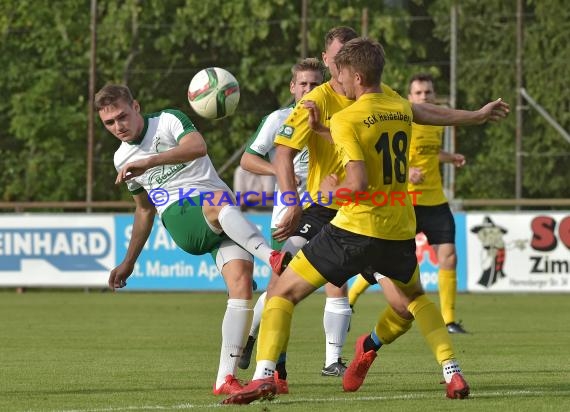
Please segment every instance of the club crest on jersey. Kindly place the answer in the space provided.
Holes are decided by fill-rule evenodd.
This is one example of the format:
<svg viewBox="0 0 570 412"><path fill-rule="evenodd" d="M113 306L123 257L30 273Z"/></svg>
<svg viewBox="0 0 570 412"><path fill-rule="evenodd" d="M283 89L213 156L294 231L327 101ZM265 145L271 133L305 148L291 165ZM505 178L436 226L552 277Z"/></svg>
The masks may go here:
<svg viewBox="0 0 570 412"><path fill-rule="evenodd" d="M277 134L280 136L282 136L289 139L291 138L293 134L295 129L293 127L286 125L282 125L279 130Z"/></svg>
<svg viewBox="0 0 570 412"><path fill-rule="evenodd" d="M157 136L154 136L152 145L155 150L156 153L161 153L168 150L169 148L168 144L161 142L161 136L159 135L155 135Z"/></svg>

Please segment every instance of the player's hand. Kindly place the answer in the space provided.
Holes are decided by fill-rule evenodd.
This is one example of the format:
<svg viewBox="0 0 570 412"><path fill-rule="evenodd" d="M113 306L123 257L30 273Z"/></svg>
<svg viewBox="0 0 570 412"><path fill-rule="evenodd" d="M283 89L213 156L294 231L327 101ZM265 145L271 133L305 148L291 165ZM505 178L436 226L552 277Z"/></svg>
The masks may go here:
<svg viewBox="0 0 570 412"><path fill-rule="evenodd" d="M308 111L308 124L311 129L318 132L321 128L325 127L320 123L320 111L318 107L314 101L310 100L304 100L303 105Z"/></svg>
<svg viewBox="0 0 570 412"><path fill-rule="evenodd" d="M116 179L115 184L119 184L126 181L134 178L141 175L148 169L148 165L146 159L142 159L126 164L118 173Z"/></svg>
<svg viewBox="0 0 570 412"><path fill-rule="evenodd" d="M131 274L134 268L134 265L129 265L124 262L118 266L111 271L108 281L108 285L111 290L113 290L125 287L127 285L126 281Z"/></svg>
<svg viewBox="0 0 570 412"><path fill-rule="evenodd" d="M410 167L409 170L409 181L414 184L418 184L423 183L424 180L424 176L420 168Z"/></svg>
<svg viewBox="0 0 570 412"><path fill-rule="evenodd" d="M297 187L301 186L301 185L303 181L301 176L297 175L295 175L295 182Z"/></svg>
<svg viewBox="0 0 570 412"><path fill-rule="evenodd" d="M326 176L321 183L320 188L321 193L323 193L323 197L326 193L327 194L330 192L334 193L337 189L339 184L339 180L337 175L335 174L331 174L327 176Z"/></svg>
<svg viewBox="0 0 570 412"><path fill-rule="evenodd" d="M332 144L332 139L329 128L324 125L320 122L320 110L314 101L310 100L304 100L303 105L308 111L308 124L311 130L330 141Z"/></svg>
<svg viewBox="0 0 570 412"><path fill-rule="evenodd" d="M302 213L302 209L300 205L295 205L288 207L280 222L276 225L276 229L273 233L273 238L278 241L282 242L286 240L293 235L299 224L301 217Z"/></svg>
<svg viewBox="0 0 570 412"><path fill-rule="evenodd" d="M466 163L466 159L464 155L457 153L453 154L452 155L452 162L456 168L459 168L465 165Z"/></svg>
<svg viewBox="0 0 570 412"><path fill-rule="evenodd" d="M479 108L479 112L482 116L482 121L479 123L483 123L489 121L497 121L502 119L506 117L510 111L510 107L508 103L505 102L500 98L487 104L480 109Z"/></svg>

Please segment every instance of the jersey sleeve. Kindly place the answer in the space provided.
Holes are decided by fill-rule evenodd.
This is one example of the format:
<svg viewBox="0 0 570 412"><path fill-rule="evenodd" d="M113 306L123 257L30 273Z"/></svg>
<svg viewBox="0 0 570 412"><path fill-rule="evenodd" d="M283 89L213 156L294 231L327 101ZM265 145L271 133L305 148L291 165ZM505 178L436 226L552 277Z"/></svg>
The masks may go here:
<svg viewBox="0 0 570 412"><path fill-rule="evenodd" d="M277 111L276 111L263 118L255 133L250 138L246 145L245 152L267 159L269 151L273 148L276 135L280 128L281 124Z"/></svg>
<svg viewBox="0 0 570 412"><path fill-rule="evenodd" d="M356 161L365 160L362 148L357 137L357 134L350 121L350 113L342 113L345 111L342 111L332 116L331 123L331 134L337 150L337 152L344 166L351 161Z"/></svg>
<svg viewBox="0 0 570 412"><path fill-rule="evenodd" d="M309 138L314 132L310 129L308 120L309 112L304 106L304 102L307 100L313 100L321 110L321 117L323 112L321 102L323 99L318 87L304 96L304 98L297 103L293 110L279 129L274 143L290 147L300 151L307 145Z"/></svg>
<svg viewBox="0 0 570 412"><path fill-rule="evenodd" d="M170 130L172 137L179 143L180 139L189 133L198 131L194 125L187 115L181 111L172 109L164 110L171 115L168 119L168 130Z"/></svg>

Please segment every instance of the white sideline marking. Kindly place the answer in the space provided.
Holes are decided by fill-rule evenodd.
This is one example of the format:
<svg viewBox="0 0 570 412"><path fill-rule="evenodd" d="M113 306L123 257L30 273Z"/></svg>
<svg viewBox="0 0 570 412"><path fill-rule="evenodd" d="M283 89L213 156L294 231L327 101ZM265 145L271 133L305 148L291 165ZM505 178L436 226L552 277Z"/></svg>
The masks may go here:
<svg viewBox="0 0 570 412"><path fill-rule="evenodd" d="M433 398L433 395L421 394L408 394L406 395L381 396L343 397L321 398L299 398L286 396L264 403L268 404L311 403L369 401L390 400L421 399ZM150 405L113 407L80 409L71 409L39 410L42 412L106 412L158 410L184 410L198 408L224 408L225 406L219 403L199 404L184 403L175 405ZM570 395L570 391L519 390L511 391L477 392L470 394L469 398L473 399L512 396L529 396L544 395L548 394L553 395ZM26 412L34 412L31 409Z"/></svg>

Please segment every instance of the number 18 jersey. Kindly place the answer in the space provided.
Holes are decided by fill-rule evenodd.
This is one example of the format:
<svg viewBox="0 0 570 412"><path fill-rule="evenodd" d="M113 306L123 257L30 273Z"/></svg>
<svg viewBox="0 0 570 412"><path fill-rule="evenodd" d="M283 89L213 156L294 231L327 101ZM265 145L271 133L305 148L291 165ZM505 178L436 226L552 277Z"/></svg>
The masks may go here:
<svg viewBox="0 0 570 412"><path fill-rule="evenodd" d="M389 96L384 93L369 93L363 95L353 104L334 115L331 120L331 133L344 167L351 161L364 161L367 173L368 185L366 192L368 199L357 202L345 200L331 224L349 231L367 236L390 240L405 240L414 238L416 227L415 215L411 200L407 193L408 158L410 145L412 118L411 104L402 98Z"/></svg>

